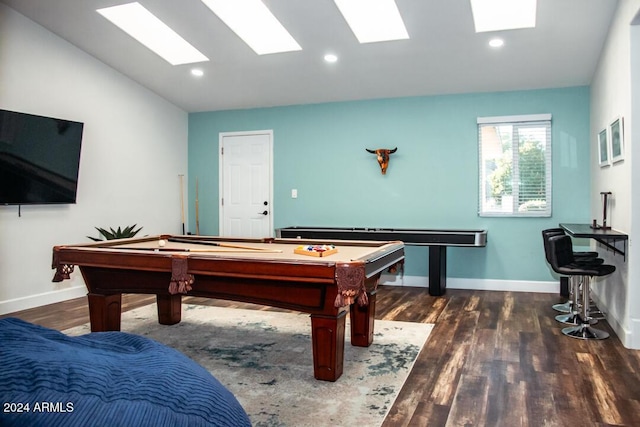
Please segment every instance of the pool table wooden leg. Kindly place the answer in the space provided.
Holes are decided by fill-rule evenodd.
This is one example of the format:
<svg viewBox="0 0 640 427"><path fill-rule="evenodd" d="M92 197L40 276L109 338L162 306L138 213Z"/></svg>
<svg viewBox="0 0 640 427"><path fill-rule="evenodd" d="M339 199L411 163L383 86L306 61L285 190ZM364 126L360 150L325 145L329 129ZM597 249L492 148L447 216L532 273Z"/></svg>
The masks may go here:
<svg viewBox="0 0 640 427"><path fill-rule="evenodd" d="M120 331L121 327L121 294L114 294L106 295L89 293L88 298L90 318L91 330L93 332L116 331Z"/></svg>
<svg viewBox="0 0 640 427"><path fill-rule="evenodd" d="M367 306L359 306L356 302L350 306L351 345L365 347L371 346L373 339L376 301L376 291L367 293L369 302Z"/></svg>
<svg viewBox="0 0 640 427"><path fill-rule="evenodd" d="M331 381L335 381L343 374L346 311L341 311L337 316L315 315L311 314L313 356L314 366L314 377L319 380Z"/></svg>
<svg viewBox="0 0 640 427"><path fill-rule="evenodd" d="M179 323L181 320L181 294L176 294L172 295L156 295L158 315L158 320L160 324L167 325L171 325Z"/></svg>

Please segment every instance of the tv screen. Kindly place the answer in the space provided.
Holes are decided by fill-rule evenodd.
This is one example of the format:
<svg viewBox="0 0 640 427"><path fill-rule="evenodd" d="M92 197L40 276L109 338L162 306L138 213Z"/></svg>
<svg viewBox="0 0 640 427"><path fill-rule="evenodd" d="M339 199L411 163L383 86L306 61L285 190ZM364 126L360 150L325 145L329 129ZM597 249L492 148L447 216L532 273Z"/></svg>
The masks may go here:
<svg viewBox="0 0 640 427"><path fill-rule="evenodd" d="M10 205L37 204L70 204L76 202L76 196L83 128L83 123L60 119L4 110L0 110L0 204Z"/></svg>

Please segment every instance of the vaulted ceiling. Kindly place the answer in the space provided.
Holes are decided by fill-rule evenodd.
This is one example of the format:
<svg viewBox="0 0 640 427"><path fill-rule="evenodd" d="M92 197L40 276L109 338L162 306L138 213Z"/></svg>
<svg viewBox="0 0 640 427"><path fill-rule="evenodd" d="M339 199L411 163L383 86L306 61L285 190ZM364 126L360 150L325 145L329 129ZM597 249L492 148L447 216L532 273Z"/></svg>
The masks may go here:
<svg viewBox="0 0 640 427"><path fill-rule="evenodd" d="M188 112L205 111L395 97L548 88L589 85L594 72L617 4L617 0L538 0L536 28L484 33L475 33L469 0L395 0L410 36L408 40L362 44L358 42L332 0L265 0L263 1L303 48L299 51L258 56L199 0L138 0L142 5L167 24L208 57L209 61L197 64L173 66L140 44L97 13L96 9L125 3L129 0L0 0L57 35ZM488 41L495 36L503 38L506 44L500 49L489 48ZM326 63L322 57L327 53L335 53L339 58L336 63ZM203 77L193 77L189 71L196 66L204 71Z"/></svg>

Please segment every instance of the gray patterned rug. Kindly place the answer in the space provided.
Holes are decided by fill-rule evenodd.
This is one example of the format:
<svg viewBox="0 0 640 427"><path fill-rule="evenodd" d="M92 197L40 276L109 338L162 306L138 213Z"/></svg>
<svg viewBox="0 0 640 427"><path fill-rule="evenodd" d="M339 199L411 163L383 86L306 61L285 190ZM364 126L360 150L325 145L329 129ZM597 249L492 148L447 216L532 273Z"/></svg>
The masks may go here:
<svg viewBox="0 0 640 427"><path fill-rule="evenodd" d="M334 383L314 380L313 373L310 318L308 314L247 310L183 304L182 322L171 327L157 324L156 308L155 304L124 313L122 317L122 331L146 336L179 350L206 368L223 384L234 393L249 415L254 426L380 426L394 402L417 356L431 332L433 325L406 322L376 321L374 343L368 348L352 347L347 339L343 375ZM89 325L84 325L64 332L70 335L89 333ZM348 319L346 335L350 336Z"/></svg>

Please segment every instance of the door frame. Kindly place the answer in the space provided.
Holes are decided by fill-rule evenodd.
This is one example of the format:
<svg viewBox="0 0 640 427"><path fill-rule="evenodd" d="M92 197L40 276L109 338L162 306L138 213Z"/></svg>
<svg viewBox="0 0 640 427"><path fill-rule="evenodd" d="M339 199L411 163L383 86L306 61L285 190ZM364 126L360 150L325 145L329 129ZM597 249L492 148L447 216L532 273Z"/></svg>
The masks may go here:
<svg viewBox="0 0 640 427"><path fill-rule="evenodd" d="M269 130L245 131L227 132L219 132L218 155L218 164L219 197L218 204L219 208L218 212L219 218L219 235L224 235L224 206L223 202L224 194L224 184L223 180L224 174L224 159L223 150L225 137L240 136L267 135L269 138L269 174L269 182L268 186L269 192L269 236L262 237L274 237L274 216L275 208L274 204L273 165L273 151L274 133L272 129Z"/></svg>

